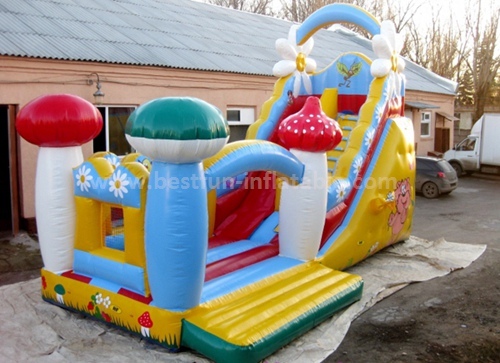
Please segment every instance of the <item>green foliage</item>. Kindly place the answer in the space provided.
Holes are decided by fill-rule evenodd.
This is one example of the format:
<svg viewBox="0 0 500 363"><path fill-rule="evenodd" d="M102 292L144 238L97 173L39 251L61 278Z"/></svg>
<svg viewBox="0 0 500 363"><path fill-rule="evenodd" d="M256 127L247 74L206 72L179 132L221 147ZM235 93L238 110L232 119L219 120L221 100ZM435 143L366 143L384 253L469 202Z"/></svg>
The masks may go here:
<svg viewBox="0 0 500 363"><path fill-rule="evenodd" d="M346 65L340 62L337 62L337 69L340 74L344 76L348 77L349 71Z"/></svg>

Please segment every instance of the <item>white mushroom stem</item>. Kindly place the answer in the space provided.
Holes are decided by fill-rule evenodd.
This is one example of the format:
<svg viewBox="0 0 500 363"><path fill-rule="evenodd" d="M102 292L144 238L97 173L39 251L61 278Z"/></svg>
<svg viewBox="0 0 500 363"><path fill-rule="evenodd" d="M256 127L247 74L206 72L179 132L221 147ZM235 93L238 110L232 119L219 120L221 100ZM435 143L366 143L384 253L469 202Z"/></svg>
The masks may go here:
<svg viewBox="0 0 500 363"><path fill-rule="evenodd" d="M72 169L83 162L83 157L80 145L70 147L41 147L38 156L35 187L36 217L39 243L45 270L56 273L72 269L75 223L75 205L73 191L73 180Z"/></svg>
<svg viewBox="0 0 500 363"><path fill-rule="evenodd" d="M62 295L60 294L56 294L56 298L59 303L64 304L64 299Z"/></svg>
<svg viewBox="0 0 500 363"><path fill-rule="evenodd" d="M287 182L283 183L281 194L279 220L280 255L303 260L311 260L315 258L319 249L326 216L327 196L327 160L326 153L316 153L303 151L296 149L291 149L291 151L305 166L303 181L300 185L292 185Z"/></svg>
<svg viewBox="0 0 500 363"><path fill-rule="evenodd" d="M146 337L150 337L150 329L143 326L141 326L141 334Z"/></svg>

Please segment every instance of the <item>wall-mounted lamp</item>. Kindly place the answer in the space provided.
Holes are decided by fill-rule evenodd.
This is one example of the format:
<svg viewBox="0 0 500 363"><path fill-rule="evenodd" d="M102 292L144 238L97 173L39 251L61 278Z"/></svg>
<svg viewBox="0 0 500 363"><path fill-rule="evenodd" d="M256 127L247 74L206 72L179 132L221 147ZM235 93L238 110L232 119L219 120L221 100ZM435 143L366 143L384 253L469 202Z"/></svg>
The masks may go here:
<svg viewBox="0 0 500 363"><path fill-rule="evenodd" d="M97 79L96 86L97 90L93 93L95 104L101 105L103 102L105 94L102 92L101 87L100 79L98 73L94 72L90 74L90 76L95 75ZM92 83L94 82L90 79L88 83L90 85L94 84Z"/></svg>

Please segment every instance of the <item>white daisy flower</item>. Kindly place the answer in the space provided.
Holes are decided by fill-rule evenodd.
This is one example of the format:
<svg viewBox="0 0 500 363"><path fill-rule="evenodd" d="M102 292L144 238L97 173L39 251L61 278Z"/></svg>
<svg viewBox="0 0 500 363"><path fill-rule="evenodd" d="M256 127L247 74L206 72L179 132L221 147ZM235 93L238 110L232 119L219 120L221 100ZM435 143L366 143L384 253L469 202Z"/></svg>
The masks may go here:
<svg viewBox="0 0 500 363"><path fill-rule="evenodd" d="M108 307L112 304L111 303L109 296L108 296L104 298L102 302L102 303L105 307L106 308L110 308Z"/></svg>
<svg viewBox="0 0 500 363"><path fill-rule="evenodd" d="M122 198L124 197L123 193L128 193L126 186L129 185L129 181L127 179L127 174L122 172L118 168L118 171L112 175L111 179L109 182L109 192L113 192L115 197L119 197Z"/></svg>
<svg viewBox="0 0 500 363"><path fill-rule="evenodd" d="M363 158L362 157L358 157L354 162L353 167L355 175L357 175L360 171L362 166L363 160Z"/></svg>
<svg viewBox="0 0 500 363"><path fill-rule="evenodd" d="M313 47L314 43L312 36L303 46L297 46L296 37L297 25L293 25L289 30L288 39L280 38L275 43L277 51L283 59L273 66L273 74L277 77L285 77L293 73L295 77L293 91L293 95L296 97L299 93L302 82L308 94L312 94L312 84L308 74L315 71L316 67L316 63L314 59L308 57Z"/></svg>
<svg viewBox="0 0 500 363"><path fill-rule="evenodd" d="M114 167L116 169L120 164L120 160L116 155L112 154L107 154L106 156L105 154L105 159L109 161Z"/></svg>
<svg viewBox="0 0 500 363"><path fill-rule="evenodd" d="M336 193L337 203L342 202L346 195L346 185L342 183L340 183L337 188L337 189Z"/></svg>
<svg viewBox="0 0 500 363"><path fill-rule="evenodd" d="M364 140L365 146L369 147L372 143L374 138L375 131L376 130L372 129L368 131L365 136L365 142Z"/></svg>
<svg viewBox="0 0 500 363"><path fill-rule="evenodd" d="M399 55L403 46L403 39L401 34L397 33L393 22L389 21L383 21L381 24L381 29L380 34L375 35L372 40L373 49L378 58L373 61L371 67L371 74L375 77L380 78L388 75L391 70L395 72L403 72L405 66L405 62Z"/></svg>
<svg viewBox="0 0 500 363"><path fill-rule="evenodd" d="M95 296L96 302L97 304L101 304L103 301L104 300L101 293L100 293Z"/></svg>
<svg viewBox="0 0 500 363"><path fill-rule="evenodd" d="M91 170L84 165L78 170L76 177L77 182L76 180L77 187L80 187L81 192L86 191L87 193L90 187L90 183L89 181L93 179L93 175L90 175Z"/></svg>

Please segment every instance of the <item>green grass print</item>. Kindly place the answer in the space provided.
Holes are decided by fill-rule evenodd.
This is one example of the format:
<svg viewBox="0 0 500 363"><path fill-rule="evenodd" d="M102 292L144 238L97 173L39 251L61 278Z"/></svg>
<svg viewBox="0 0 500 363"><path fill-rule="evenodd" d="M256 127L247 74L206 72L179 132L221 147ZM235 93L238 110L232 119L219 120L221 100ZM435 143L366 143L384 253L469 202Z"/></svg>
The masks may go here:
<svg viewBox="0 0 500 363"><path fill-rule="evenodd" d="M81 303L74 304L66 301L62 304L56 300L56 294L53 294L49 291L43 291L42 296L43 300L76 313L80 313L97 321L116 326L118 328L131 333L149 341L154 344L160 345L170 351L175 351L179 350L180 346L177 340L177 335L173 334L169 334L165 336L160 336L152 335L149 337L143 337L137 325L131 326L128 322L126 323L121 319L113 314L114 315L109 314L110 318L110 322L104 319L98 305L93 310L89 310L86 304L79 304Z"/></svg>

